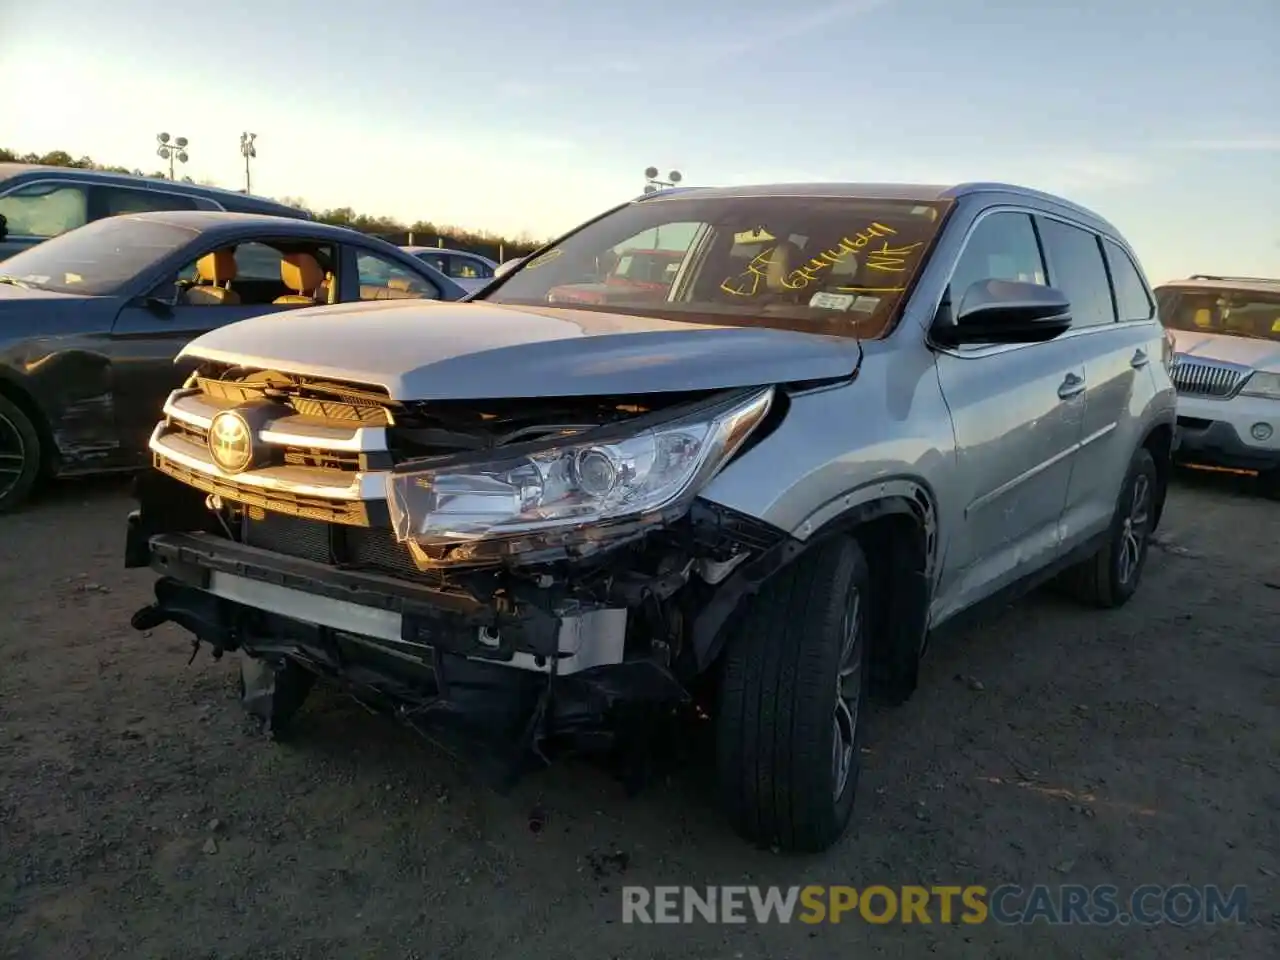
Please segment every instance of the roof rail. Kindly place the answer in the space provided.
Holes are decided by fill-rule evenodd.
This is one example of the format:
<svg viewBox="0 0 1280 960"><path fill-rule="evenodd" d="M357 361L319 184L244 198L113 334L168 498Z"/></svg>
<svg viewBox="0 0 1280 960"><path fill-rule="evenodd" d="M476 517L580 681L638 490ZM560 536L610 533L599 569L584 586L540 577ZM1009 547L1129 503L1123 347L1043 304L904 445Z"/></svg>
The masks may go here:
<svg viewBox="0 0 1280 960"><path fill-rule="evenodd" d="M1195 274L1189 279L1200 280L1235 281L1252 282L1273 283L1280 284L1280 278L1268 278Z"/></svg>

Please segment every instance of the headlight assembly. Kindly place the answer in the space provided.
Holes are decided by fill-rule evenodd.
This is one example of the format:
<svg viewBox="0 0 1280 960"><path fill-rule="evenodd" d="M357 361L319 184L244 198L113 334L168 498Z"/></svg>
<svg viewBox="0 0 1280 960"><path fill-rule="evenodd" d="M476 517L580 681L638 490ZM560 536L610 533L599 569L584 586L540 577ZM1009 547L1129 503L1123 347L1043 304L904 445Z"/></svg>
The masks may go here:
<svg viewBox="0 0 1280 960"><path fill-rule="evenodd" d="M1245 396L1259 397L1273 399L1280 399L1280 373L1255 372L1248 377L1241 390L1241 394Z"/></svg>
<svg viewBox="0 0 1280 960"><path fill-rule="evenodd" d="M459 564L491 562L508 556L559 547L582 552L663 522L684 511L700 489L738 449L771 408L773 387L665 421L614 425L577 436L570 441L497 450L486 459L450 460L434 468L429 461L402 465L387 480L387 502L395 534L423 564Z"/></svg>

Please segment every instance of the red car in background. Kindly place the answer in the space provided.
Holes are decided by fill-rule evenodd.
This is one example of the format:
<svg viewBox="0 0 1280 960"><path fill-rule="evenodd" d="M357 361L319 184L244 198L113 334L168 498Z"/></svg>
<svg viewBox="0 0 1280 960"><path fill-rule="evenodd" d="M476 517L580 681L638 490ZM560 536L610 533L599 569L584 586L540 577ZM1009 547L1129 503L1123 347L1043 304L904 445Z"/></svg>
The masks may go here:
<svg viewBox="0 0 1280 960"><path fill-rule="evenodd" d="M629 249L618 255L614 265L602 264L603 280L597 283L561 285L549 291L549 299L555 303L605 304L617 300L634 299L638 292L649 291L664 295L668 291L685 254L684 250L642 249Z"/></svg>

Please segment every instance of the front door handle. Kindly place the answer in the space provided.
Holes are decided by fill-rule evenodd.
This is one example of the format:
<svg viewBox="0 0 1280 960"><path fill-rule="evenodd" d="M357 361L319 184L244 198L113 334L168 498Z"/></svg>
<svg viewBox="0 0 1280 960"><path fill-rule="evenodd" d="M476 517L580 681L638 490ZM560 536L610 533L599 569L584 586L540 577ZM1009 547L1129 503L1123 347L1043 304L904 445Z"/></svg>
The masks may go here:
<svg viewBox="0 0 1280 960"><path fill-rule="evenodd" d="M1058 396L1063 400L1068 400L1082 393L1085 389L1085 379L1073 373L1068 373L1061 384L1058 389Z"/></svg>
<svg viewBox="0 0 1280 960"><path fill-rule="evenodd" d="M1149 361L1146 352L1139 348L1135 352L1131 360L1131 366L1136 369L1146 366Z"/></svg>

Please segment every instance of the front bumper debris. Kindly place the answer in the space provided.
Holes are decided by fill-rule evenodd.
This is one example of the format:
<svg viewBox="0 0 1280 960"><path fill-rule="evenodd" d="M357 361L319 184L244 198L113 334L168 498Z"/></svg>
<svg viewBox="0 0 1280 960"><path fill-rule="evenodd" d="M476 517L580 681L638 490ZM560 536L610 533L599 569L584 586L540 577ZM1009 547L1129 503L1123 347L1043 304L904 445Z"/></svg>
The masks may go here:
<svg viewBox="0 0 1280 960"><path fill-rule="evenodd" d="M132 626L143 631L171 621L192 633L196 646L209 643L215 656L238 650L244 657L245 706L270 724L277 705L297 695L297 668L341 687L363 703L393 715L468 763L497 789L509 788L523 773L562 752L599 752L638 743L656 719L689 699L685 688L667 666L655 659L625 659L626 610L588 609L557 617L535 607L484 603L465 593L283 556L206 532L156 532L158 523L147 499L129 518L127 564L149 567L157 573L154 602L135 613Z"/></svg>

